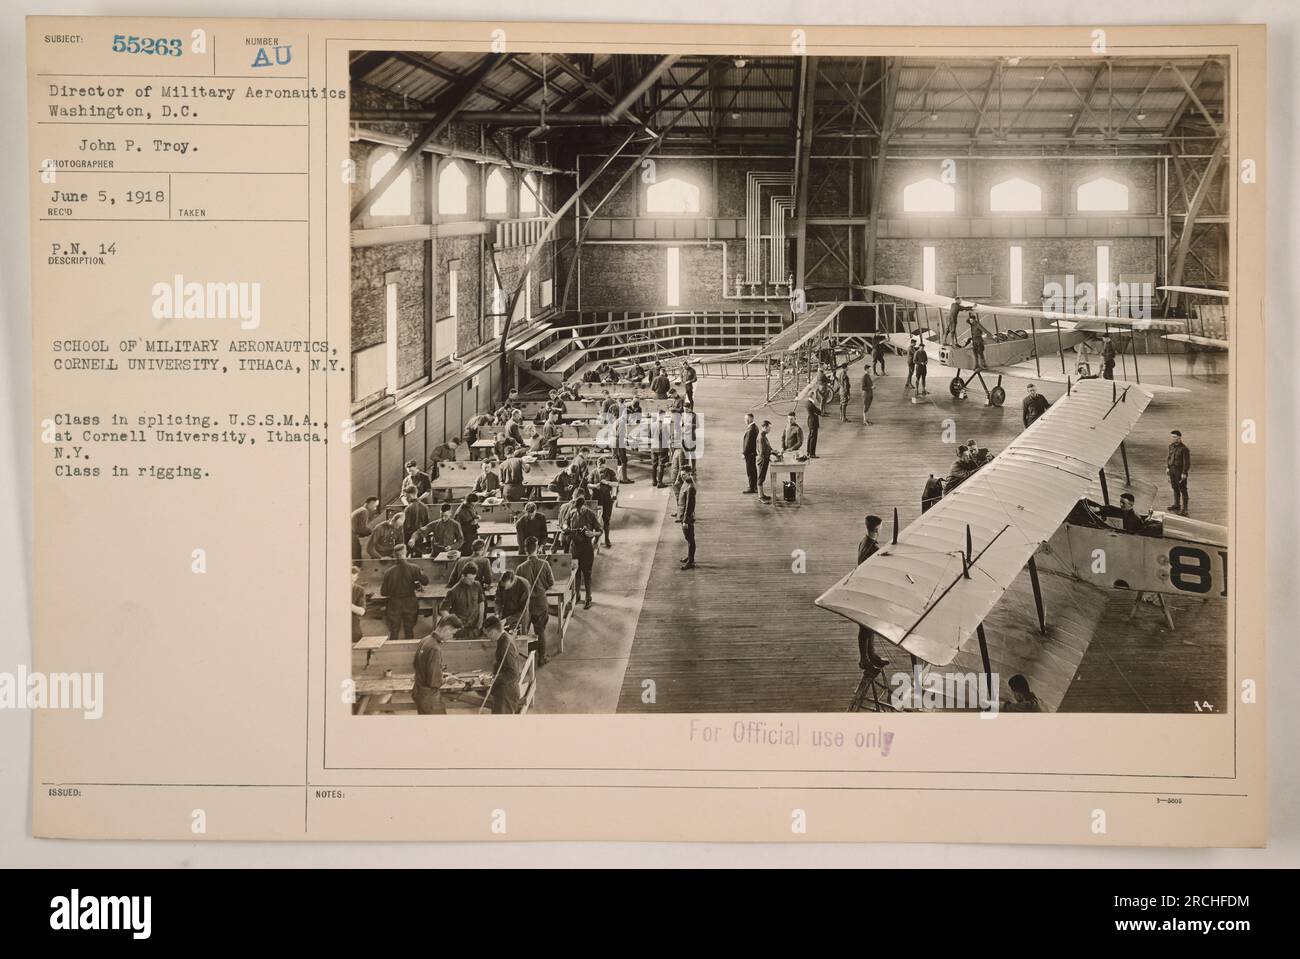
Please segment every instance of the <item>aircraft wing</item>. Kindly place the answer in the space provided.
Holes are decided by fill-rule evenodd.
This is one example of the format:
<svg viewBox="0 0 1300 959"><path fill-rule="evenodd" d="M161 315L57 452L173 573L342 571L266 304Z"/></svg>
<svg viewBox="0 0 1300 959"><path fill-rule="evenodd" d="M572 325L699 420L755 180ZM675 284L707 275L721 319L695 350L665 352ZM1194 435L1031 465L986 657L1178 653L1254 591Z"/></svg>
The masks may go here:
<svg viewBox="0 0 1300 959"><path fill-rule="evenodd" d="M1228 291L1213 289L1182 286L1158 286L1157 290L1195 295L1211 296L1226 299L1230 296Z"/></svg>
<svg viewBox="0 0 1300 959"><path fill-rule="evenodd" d="M1044 369L1040 372L1031 364L1024 364L984 367L984 371L1015 378L1064 384L1068 382L1074 386L1093 381L1090 379L1081 379L1078 375L1063 374L1058 371ZM1117 378L1104 382L1113 383L1122 388L1132 386L1152 394L1186 394L1191 392L1187 388Z"/></svg>
<svg viewBox="0 0 1300 959"><path fill-rule="evenodd" d="M1166 339L1184 343L1206 349L1220 351L1227 351L1230 346L1228 340L1183 333L1172 333L1164 335Z"/></svg>
<svg viewBox="0 0 1300 959"><path fill-rule="evenodd" d="M1089 332L1114 332L1125 328L1146 329L1154 327L1165 328L1182 328L1182 323L1146 318L1132 318L1076 313L1011 306L1000 306L962 301L978 315L1016 317L1054 323L1067 330L1079 329ZM954 298L928 293L900 285L869 285L864 289L945 311L951 307Z"/></svg>
<svg viewBox="0 0 1300 959"><path fill-rule="evenodd" d="M888 544L816 599L817 605L868 627L921 660L940 667L949 663L1001 598L1036 551L1051 537L1080 498L1087 494L1099 472L1132 429L1152 398L1137 385L1119 389L1110 381L1085 380L1058 401L995 458L900 533L896 544ZM962 574L969 530L970 540L969 576Z"/></svg>

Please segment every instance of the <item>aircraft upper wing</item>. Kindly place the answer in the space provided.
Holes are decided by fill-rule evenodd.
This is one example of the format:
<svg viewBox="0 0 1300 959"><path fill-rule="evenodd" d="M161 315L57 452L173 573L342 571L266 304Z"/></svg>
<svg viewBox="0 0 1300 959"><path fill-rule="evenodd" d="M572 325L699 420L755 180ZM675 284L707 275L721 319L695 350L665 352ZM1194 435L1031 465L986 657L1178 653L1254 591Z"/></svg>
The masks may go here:
<svg viewBox="0 0 1300 959"><path fill-rule="evenodd" d="M940 666L950 663L966 641L1001 598L1033 554L1053 534L1136 423L1152 397L1136 385L1120 389L1110 381L1088 380L1078 383L993 460L900 533L897 544L888 544L816 599L816 604L869 628L926 662ZM962 573L969 528L971 544L969 578Z"/></svg>
<svg viewBox="0 0 1300 959"><path fill-rule="evenodd" d="M1213 289L1182 286L1160 286L1156 288L1163 291L1188 294L1209 296L1227 299L1230 295L1228 291Z"/></svg>
<svg viewBox="0 0 1300 959"><path fill-rule="evenodd" d="M1181 328L1183 324L1147 318L1132 318L1084 314L1009 306L997 306L963 301L979 315L1014 316L1051 322L1064 321L1074 325L1065 327L1071 329L1077 327L1092 332L1103 332L1127 328L1145 329L1155 327ZM869 285L864 289L946 311L952 306L954 298L928 293L900 285Z"/></svg>

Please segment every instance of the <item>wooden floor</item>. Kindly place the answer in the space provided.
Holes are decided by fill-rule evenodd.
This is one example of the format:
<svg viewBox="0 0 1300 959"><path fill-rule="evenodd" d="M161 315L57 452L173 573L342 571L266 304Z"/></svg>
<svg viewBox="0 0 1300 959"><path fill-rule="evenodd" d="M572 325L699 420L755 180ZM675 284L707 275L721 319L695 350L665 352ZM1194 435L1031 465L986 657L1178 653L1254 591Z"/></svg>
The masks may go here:
<svg viewBox="0 0 1300 959"><path fill-rule="evenodd" d="M919 496L929 471L946 474L953 460L952 446L941 441L947 420L954 421L959 442L970 438L998 453L1019 431L1024 380L1007 380L1008 406L989 409L980 398L952 400L944 371L932 364L929 395L915 403L902 395L905 366L891 356L887 376L878 379L870 427L860 423L860 399L855 395L848 424L838 422L838 407L823 421L818 453L807 473L805 502L800 508L762 507L754 496L740 494L745 482L740 442L744 411L772 420L776 435L792 402L765 408L763 379L707 378L696 388L705 440L697 518L697 569L684 573L677 565L685 550L679 528L670 518L663 524L618 701L623 712L810 712L846 710L859 679L854 625L813 605L814 598L853 567L867 512L889 518L897 505L902 527L919 515ZM1025 574L986 622L994 668L1025 664L1035 690L1051 708L1072 711L1192 711L1194 702L1222 702L1226 680L1225 604L1175 602L1176 634L1169 634L1158 608L1145 604L1130 623L1131 594L1104 592L1055 574L1043 564L1043 584L1049 620L1048 638L1040 638ZM1202 357L1194 373L1174 376L1191 394L1155 399L1126 445L1134 478L1162 484L1169 429L1180 428L1192 452L1192 517L1226 524L1226 380ZM1168 382L1165 357L1143 358L1142 378ZM907 656L888 644L879 644L893 671L910 669ZM980 659L973 647L957 659L959 669L978 671ZM645 679L655 680L656 702L643 702ZM1039 389L1054 400L1065 389L1045 382ZM1167 506L1169 491L1162 485L1155 505ZM1107 470L1122 476L1118 455Z"/></svg>

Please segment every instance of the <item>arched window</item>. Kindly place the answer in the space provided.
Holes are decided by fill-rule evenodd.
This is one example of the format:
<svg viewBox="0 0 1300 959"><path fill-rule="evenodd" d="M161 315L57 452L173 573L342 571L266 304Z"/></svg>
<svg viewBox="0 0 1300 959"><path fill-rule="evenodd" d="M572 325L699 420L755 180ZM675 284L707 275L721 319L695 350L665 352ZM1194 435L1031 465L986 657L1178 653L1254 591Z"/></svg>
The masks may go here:
<svg viewBox="0 0 1300 959"><path fill-rule="evenodd" d="M990 212L1041 212L1041 188L1035 184L1017 177L997 183L990 189Z"/></svg>
<svg viewBox="0 0 1300 959"><path fill-rule="evenodd" d="M669 178L656 182L648 187L646 193L646 209L648 213L700 213L700 188L678 178Z"/></svg>
<svg viewBox="0 0 1300 959"><path fill-rule="evenodd" d="M487 177L485 188L485 216L502 216L507 216L508 181L506 176L499 167L494 167Z"/></svg>
<svg viewBox="0 0 1300 959"><path fill-rule="evenodd" d="M411 212L411 172L408 166L370 207L369 214L377 216L409 216ZM385 150L370 164L369 187L373 189L397 162L397 153L391 150Z"/></svg>
<svg viewBox="0 0 1300 959"><path fill-rule="evenodd" d="M519 200L519 217L537 216L539 208L537 193L541 191L535 175L529 173L521 180Z"/></svg>
<svg viewBox="0 0 1300 959"><path fill-rule="evenodd" d="M955 191L953 187L933 178L928 178L907 185L903 191L903 211L909 213L932 213L953 212L955 208Z"/></svg>
<svg viewBox="0 0 1300 959"><path fill-rule="evenodd" d="M1081 211L1126 211L1129 207L1129 191L1127 186L1108 177L1102 176L1081 184L1077 191L1077 208Z"/></svg>
<svg viewBox="0 0 1300 959"><path fill-rule="evenodd" d="M456 161L449 161L443 167L438 178L438 195L439 213L443 215L462 215L468 212L468 179Z"/></svg>

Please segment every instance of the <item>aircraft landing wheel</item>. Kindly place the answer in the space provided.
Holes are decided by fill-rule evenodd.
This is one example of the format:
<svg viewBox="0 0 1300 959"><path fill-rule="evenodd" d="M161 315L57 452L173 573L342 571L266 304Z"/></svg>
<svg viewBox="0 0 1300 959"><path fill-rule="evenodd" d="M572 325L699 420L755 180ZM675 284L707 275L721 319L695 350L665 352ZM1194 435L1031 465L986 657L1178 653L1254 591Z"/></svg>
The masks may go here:
<svg viewBox="0 0 1300 959"><path fill-rule="evenodd" d="M959 377L954 377L950 382L949 390L951 395L957 399L961 399L965 397L966 393L966 388Z"/></svg>
<svg viewBox="0 0 1300 959"><path fill-rule="evenodd" d="M1004 404L1006 397L1006 392L1001 386L996 386L989 391L989 402L991 406L1000 407Z"/></svg>

